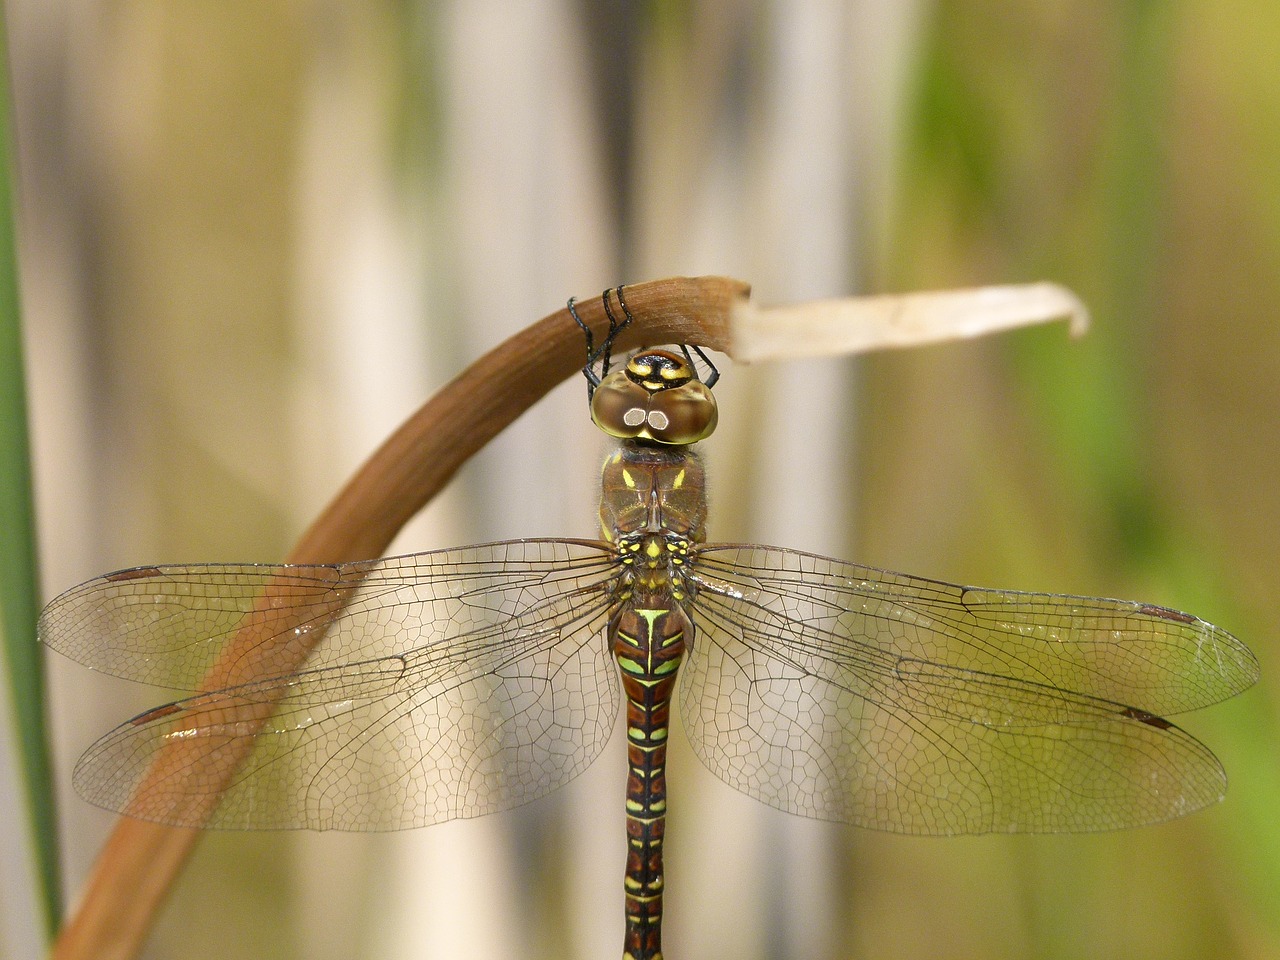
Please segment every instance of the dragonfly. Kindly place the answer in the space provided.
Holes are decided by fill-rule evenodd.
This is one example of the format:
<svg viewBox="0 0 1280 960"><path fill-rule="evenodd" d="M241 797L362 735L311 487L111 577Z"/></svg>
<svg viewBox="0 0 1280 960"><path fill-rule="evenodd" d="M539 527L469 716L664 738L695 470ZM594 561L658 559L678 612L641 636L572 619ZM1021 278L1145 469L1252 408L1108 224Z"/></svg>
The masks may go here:
<svg viewBox="0 0 1280 960"><path fill-rule="evenodd" d="M52 600L40 618L40 637L52 649L103 672L188 693L122 723L91 746L76 764L73 784L88 802L134 817L181 827L390 831L489 814L533 801L568 783L599 756L624 709L626 730L624 960L661 959L667 745L674 702L697 757L719 779L759 801L792 814L906 834L931 835L1112 830L1175 819L1221 800L1227 779L1214 753L1166 717L1221 702L1255 683L1259 664L1241 640L1195 616L1150 603L960 586L779 547L707 542L705 468L695 447L716 428L715 367L697 347L644 348L611 371L612 339L634 319L619 287L602 295L611 331L597 349L586 326L588 395L593 422L617 442L603 465L599 538L512 540L360 562L317 565L200 564L137 567L92 579Z"/></svg>

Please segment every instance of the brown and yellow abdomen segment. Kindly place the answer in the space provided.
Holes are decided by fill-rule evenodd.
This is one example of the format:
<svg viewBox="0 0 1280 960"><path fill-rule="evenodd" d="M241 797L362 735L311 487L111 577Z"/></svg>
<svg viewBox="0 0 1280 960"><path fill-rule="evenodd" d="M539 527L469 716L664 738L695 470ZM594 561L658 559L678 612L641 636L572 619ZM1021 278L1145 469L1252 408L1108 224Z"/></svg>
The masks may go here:
<svg viewBox="0 0 1280 960"><path fill-rule="evenodd" d="M677 670L693 629L685 612L667 596L646 598L633 596L611 624L611 636L627 702L628 773L626 799L628 850L624 882L626 922L623 960L661 960L661 932L663 873L662 852L667 798L665 772L671 704Z"/></svg>

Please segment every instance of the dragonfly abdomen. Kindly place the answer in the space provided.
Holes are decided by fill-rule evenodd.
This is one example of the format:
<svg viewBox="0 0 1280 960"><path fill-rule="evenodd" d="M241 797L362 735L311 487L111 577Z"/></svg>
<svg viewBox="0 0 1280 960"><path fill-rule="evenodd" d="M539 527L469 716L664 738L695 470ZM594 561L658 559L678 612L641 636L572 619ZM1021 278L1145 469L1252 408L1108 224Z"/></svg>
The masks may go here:
<svg viewBox="0 0 1280 960"><path fill-rule="evenodd" d="M611 623L611 637L626 699L628 766L626 813L628 851L624 883L626 927L623 960L661 960L661 928L663 881L662 853L667 797L665 771L671 706L676 674L694 627L683 610L668 593L656 595L634 594Z"/></svg>

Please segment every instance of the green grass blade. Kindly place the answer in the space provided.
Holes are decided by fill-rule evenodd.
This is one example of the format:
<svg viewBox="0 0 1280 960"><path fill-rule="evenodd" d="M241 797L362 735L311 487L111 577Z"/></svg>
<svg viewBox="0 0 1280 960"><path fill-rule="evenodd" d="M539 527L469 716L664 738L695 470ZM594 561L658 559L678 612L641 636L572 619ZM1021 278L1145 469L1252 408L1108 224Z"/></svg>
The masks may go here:
<svg viewBox="0 0 1280 960"><path fill-rule="evenodd" d="M14 164L6 31L0 20L0 531L0 636L12 698L26 798L25 817L36 856L46 928L52 935L60 915L57 848L51 773L44 719L44 688L42 662L34 631L39 610L30 464L18 290L14 216Z"/></svg>

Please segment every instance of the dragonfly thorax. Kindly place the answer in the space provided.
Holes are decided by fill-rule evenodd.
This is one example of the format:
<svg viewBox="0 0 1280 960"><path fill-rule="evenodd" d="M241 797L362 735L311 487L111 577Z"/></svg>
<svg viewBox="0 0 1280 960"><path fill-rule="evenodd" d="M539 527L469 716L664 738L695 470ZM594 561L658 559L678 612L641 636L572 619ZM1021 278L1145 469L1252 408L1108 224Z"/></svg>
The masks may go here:
<svg viewBox="0 0 1280 960"><path fill-rule="evenodd" d="M687 592L685 573L692 544L685 538L675 534L658 534L645 533L629 535L617 543L619 556L626 570L618 585L619 599L628 599L636 596L651 597L660 596L679 601L687 600Z"/></svg>
<svg viewBox="0 0 1280 960"><path fill-rule="evenodd" d="M600 519L604 539L620 547L625 542L638 543L637 535L673 535L690 543L702 543L705 539L706 504L704 468L699 457L687 448L655 447L627 441L606 459L602 472Z"/></svg>

